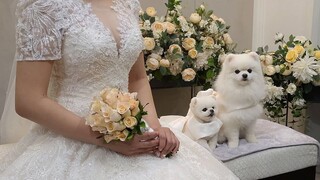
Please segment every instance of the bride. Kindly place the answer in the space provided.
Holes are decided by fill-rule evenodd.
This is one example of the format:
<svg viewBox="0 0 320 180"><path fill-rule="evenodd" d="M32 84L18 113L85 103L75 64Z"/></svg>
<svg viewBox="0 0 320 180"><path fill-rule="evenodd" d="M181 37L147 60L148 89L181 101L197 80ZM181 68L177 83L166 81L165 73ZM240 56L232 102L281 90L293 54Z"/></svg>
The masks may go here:
<svg viewBox="0 0 320 180"><path fill-rule="evenodd" d="M149 84L145 73L143 56L141 52L144 46L138 25L138 14L140 7L138 0L20 0L17 5L17 11L16 58L17 62L16 79L16 111L19 115L36 123L26 135L11 148L5 150L4 146L0 146L0 179L123 179L127 177L132 179L238 179L226 167L203 148L179 132L174 132L159 123L153 102ZM125 142L115 141L105 144L102 139L96 139L99 135L91 130L89 126L85 125L83 117L87 115L92 97L106 86L119 88L124 91L138 92L138 97L142 104L150 103L146 108L148 114L145 118L149 125L156 131L135 136L131 141ZM175 154L170 158L163 157L170 153ZM14 121L14 119L3 119L0 121Z"/></svg>

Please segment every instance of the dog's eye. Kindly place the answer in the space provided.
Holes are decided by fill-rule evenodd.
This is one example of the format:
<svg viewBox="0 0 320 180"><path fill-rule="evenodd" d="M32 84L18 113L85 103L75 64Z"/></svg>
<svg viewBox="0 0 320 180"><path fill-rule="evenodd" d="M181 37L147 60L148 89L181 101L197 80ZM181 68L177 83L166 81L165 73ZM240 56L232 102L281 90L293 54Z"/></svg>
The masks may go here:
<svg viewBox="0 0 320 180"><path fill-rule="evenodd" d="M214 107L211 108L214 109Z"/></svg>
<svg viewBox="0 0 320 180"><path fill-rule="evenodd" d="M252 72L252 69L250 69L246 70L250 73Z"/></svg>
<svg viewBox="0 0 320 180"><path fill-rule="evenodd" d="M235 73L238 74L240 73L240 70L235 70Z"/></svg>
<svg viewBox="0 0 320 180"><path fill-rule="evenodd" d="M203 108L202 111L205 112L207 111L207 108Z"/></svg>

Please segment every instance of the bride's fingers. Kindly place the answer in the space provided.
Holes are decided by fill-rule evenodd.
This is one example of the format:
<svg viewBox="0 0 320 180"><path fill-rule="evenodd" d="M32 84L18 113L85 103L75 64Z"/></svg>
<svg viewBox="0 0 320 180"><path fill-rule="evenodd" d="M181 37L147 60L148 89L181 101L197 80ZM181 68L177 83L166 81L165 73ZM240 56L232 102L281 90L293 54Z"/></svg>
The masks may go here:
<svg viewBox="0 0 320 180"><path fill-rule="evenodd" d="M152 139L154 140L144 141L139 142L139 145L140 149L152 148L156 149L155 148L159 146L159 139Z"/></svg>
<svg viewBox="0 0 320 180"><path fill-rule="evenodd" d="M176 146L172 152L175 154L176 152L177 154L177 150L178 151L180 146L180 142L177 137L175 137L176 145Z"/></svg>
<svg viewBox="0 0 320 180"><path fill-rule="evenodd" d="M141 135L137 135L137 140L142 141L146 141L154 139L157 137L158 137L158 132L146 132Z"/></svg>
<svg viewBox="0 0 320 180"><path fill-rule="evenodd" d="M176 146L175 136L172 135L174 134L168 133L166 144L166 145L162 151L161 152L161 157L165 157L165 156L173 151Z"/></svg>

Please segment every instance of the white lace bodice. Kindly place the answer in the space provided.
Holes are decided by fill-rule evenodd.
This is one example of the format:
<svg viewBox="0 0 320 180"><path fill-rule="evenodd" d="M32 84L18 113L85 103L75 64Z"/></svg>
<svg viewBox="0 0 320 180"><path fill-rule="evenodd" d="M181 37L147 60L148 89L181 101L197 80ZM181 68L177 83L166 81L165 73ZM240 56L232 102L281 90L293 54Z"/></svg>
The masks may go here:
<svg viewBox="0 0 320 180"><path fill-rule="evenodd" d="M119 23L118 31L120 37L119 50L115 38L111 32L99 19L93 12L90 4L85 3L81 0L26 0L19 2L18 6L17 43L16 59L19 61L24 60L55 60L50 82L49 95L58 102L70 110L82 116L86 114L93 96L95 95L106 86L117 87L125 91L128 89L128 75L131 68L143 48L142 36L138 27L138 14L140 7L138 0L113 0L112 8L117 15ZM19 12L19 8L24 10Z"/></svg>

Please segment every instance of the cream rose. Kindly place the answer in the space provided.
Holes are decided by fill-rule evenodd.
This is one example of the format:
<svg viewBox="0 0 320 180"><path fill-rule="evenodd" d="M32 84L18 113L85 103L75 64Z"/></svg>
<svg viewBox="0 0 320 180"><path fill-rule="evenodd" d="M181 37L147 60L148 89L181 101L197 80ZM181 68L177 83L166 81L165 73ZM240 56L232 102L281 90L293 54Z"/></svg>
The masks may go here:
<svg viewBox="0 0 320 180"><path fill-rule="evenodd" d="M155 53L153 53L149 55L148 58L153 58L159 61L161 60L161 56Z"/></svg>
<svg viewBox="0 0 320 180"><path fill-rule="evenodd" d="M104 138L104 140L108 143L112 141L112 140L116 140L118 138L116 136L110 135L105 135Z"/></svg>
<svg viewBox="0 0 320 180"><path fill-rule="evenodd" d="M280 67L282 73L281 74L285 76L287 76L291 74L292 72L291 65L288 64L284 65L286 64L281 64Z"/></svg>
<svg viewBox="0 0 320 180"><path fill-rule="evenodd" d="M102 104L105 104L98 99L94 101L93 101L91 105L91 111L95 112L99 112L101 110Z"/></svg>
<svg viewBox="0 0 320 180"><path fill-rule="evenodd" d="M200 22L201 20L201 16L197 13L193 13L189 16L191 17L189 18L192 23L196 24Z"/></svg>
<svg viewBox="0 0 320 180"><path fill-rule="evenodd" d="M305 51L304 47L300 45L296 45L294 48L294 49L298 54L299 55L301 56Z"/></svg>
<svg viewBox="0 0 320 180"><path fill-rule="evenodd" d="M106 126L108 131L108 132L121 131L125 129L126 127L125 125L115 122L108 122Z"/></svg>
<svg viewBox="0 0 320 180"><path fill-rule="evenodd" d="M190 49L188 52L188 55L193 59L195 59L196 58L198 53L196 49L192 48L194 49Z"/></svg>
<svg viewBox="0 0 320 180"><path fill-rule="evenodd" d="M129 104L130 102L130 110L132 110L138 107L139 105L139 101L138 101L134 99L130 99Z"/></svg>
<svg viewBox="0 0 320 180"><path fill-rule="evenodd" d="M272 65L273 63L273 57L269 55L266 55L265 58L265 64L268 65Z"/></svg>
<svg viewBox="0 0 320 180"><path fill-rule="evenodd" d="M170 67L170 64L169 60L165 59L161 59L160 62L160 66L163 67Z"/></svg>
<svg viewBox="0 0 320 180"><path fill-rule="evenodd" d="M185 38L182 43L182 47L187 50L189 50L195 47L196 43L196 40L192 38Z"/></svg>
<svg viewBox="0 0 320 180"><path fill-rule="evenodd" d="M274 75L276 72L276 70L274 66L273 65L270 65L266 66L264 70L265 70L265 74L269 75L270 76Z"/></svg>
<svg viewBox="0 0 320 180"><path fill-rule="evenodd" d="M165 22L164 24L168 34L173 34L175 32L176 28L174 24L169 22Z"/></svg>
<svg viewBox="0 0 320 180"><path fill-rule="evenodd" d="M153 17L155 16L157 12L154 7L148 7L146 10L147 15Z"/></svg>
<svg viewBox="0 0 320 180"><path fill-rule="evenodd" d="M163 23L158 21L154 22L151 26L151 28L154 32L159 33L164 32L165 31L165 27Z"/></svg>
<svg viewBox="0 0 320 180"><path fill-rule="evenodd" d="M185 81L192 81L195 77L196 73L192 68L188 68L184 70L180 73L182 74L182 79Z"/></svg>
<svg viewBox="0 0 320 180"><path fill-rule="evenodd" d="M136 124L137 126L137 119L135 117L129 116L130 117L125 117L123 121L124 125L129 128L133 128Z"/></svg>
<svg viewBox="0 0 320 180"><path fill-rule="evenodd" d="M213 38L211 37L205 37L203 43L202 47L203 46L205 48L213 48L214 43L215 43Z"/></svg>
<svg viewBox="0 0 320 180"><path fill-rule="evenodd" d="M224 33L226 34L223 34L223 38L226 44L232 44L233 42L233 41L231 37L228 33Z"/></svg>
<svg viewBox="0 0 320 180"><path fill-rule="evenodd" d="M130 107L130 103L128 102L118 102L117 105L117 111L119 114L123 114L127 112L128 111Z"/></svg>
<svg viewBox="0 0 320 180"><path fill-rule="evenodd" d="M287 88L286 91L288 93L292 95L296 92L296 85L292 83L290 83Z"/></svg>
<svg viewBox="0 0 320 180"><path fill-rule="evenodd" d="M129 134L129 131L128 130L124 130L116 134L116 137L121 141L125 141L127 138Z"/></svg>
<svg viewBox="0 0 320 180"><path fill-rule="evenodd" d="M181 47L177 44L173 44L171 45L170 45L168 50L170 53L174 53L174 52L179 54L183 54L182 53Z"/></svg>
<svg viewBox="0 0 320 180"><path fill-rule="evenodd" d="M314 51L314 57L318 60L320 60L320 50L316 50L318 51Z"/></svg>
<svg viewBox="0 0 320 180"><path fill-rule="evenodd" d="M157 59L153 58L148 58L146 62L147 68L151 70L155 70L159 68L159 61Z"/></svg>
<svg viewBox="0 0 320 180"><path fill-rule="evenodd" d="M97 113L96 114L90 115L90 116L86 118L86 124L91 126L92 127L97 126L101 127L105 127L106 125L106 123L103 116Z"/></svg>
<svg viewBox="0 0 320 180"><path fill-rule="evenodd" d="M300 41L302 44L306 42L307 40L308 39L304 36L296 36L294 39L294 41Z"/></svg>
<svg viewBox="0 0 320 180"><path fill-rule="evenodd" d="M293 50L289 50L286 55L286 57L285 57L287 62L292 63L294 63L298 57L298 55L297 51Z"/></svg>
<svg viewBox="0 0 320 180"><path fill-rule="evenodd" d="M137 107L131 110L131 114L132 116L136 116L139 112L140 111L139 107Z"/></svg>
<svg viewBox="0 0 320 180"><path fill-rule="evenodd" d="M155 47L155 43L154 38L146 37L144 39L144 45L146 50L150 50L149 51L154 49Z"/></svg>

